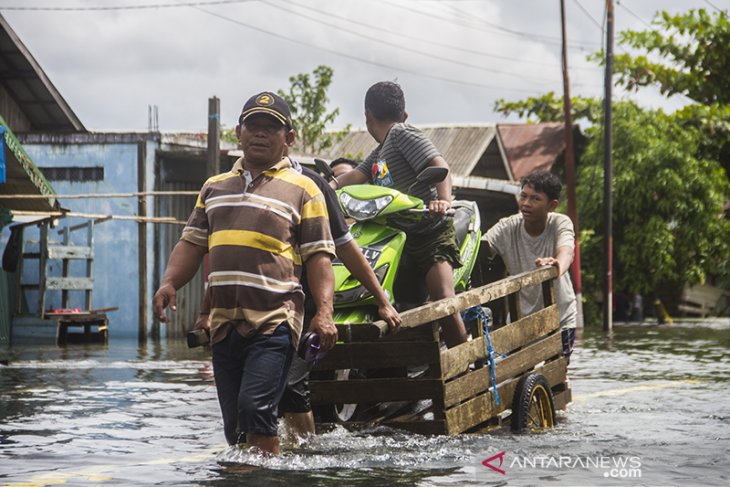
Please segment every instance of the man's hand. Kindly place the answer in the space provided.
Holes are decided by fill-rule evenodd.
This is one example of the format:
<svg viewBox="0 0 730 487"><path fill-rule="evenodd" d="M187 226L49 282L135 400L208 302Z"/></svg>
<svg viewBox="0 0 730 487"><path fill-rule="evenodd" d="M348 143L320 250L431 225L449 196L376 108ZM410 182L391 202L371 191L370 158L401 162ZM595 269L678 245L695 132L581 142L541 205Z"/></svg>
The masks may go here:
<svg viewBox="0 0 730 487"><path fill-rule="evenodd" d="M153 298L153 303L154 315L162 322L167 322L168 320L164 310L168 306L172 311L176 311L176 290L171 284L163 284L156 292Z"/></svg>
<svg viewBox="0 0 730 487"><path fill-rule="evenodd" d="M429 201L428 206L429 212L437 214L445 215L447 211L451 208L451 204L449 201L437 199L438 200L433 200Z"/></svg>
<svg viewBox="0 0 730 487"><path fill-rule="evenodd" d="M390 331L392 332L397 330L401 323L401 318L399 314L395 308L388 302L379 304L378 309L378 313L381 318L387 323Z"/></svg>
<svg viewBox="0 0 730 487"><path fill-rule="evenodd" d="M559 268L559 260L553 257L545 257L543 258L538 258L534 261L537 267L550 266L554 266Z"/></svg>
<svg viewBox="0 0 730 487"><path fill-rule="evenodd" d="M210 330L210 314L201 312L198 317L193 327L193 330Z"/></svg>
<svg viewBox="0 0 730 487"><path fill-rule="evenodd" d="M338 335L337 329L334 324L331 312L322 312L318 311L312 319L309 325L309 331L314 332L319 336L320 346L321 351L327 351L334 347L337 341Z"/></svg>

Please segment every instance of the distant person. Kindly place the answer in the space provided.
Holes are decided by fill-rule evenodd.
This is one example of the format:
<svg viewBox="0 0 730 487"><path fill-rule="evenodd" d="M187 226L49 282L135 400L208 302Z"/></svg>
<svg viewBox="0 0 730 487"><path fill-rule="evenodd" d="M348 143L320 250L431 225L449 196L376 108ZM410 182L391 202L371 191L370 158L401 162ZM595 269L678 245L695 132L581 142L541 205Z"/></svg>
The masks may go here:
<svg viewBox="0 0 730 487"><path fill-rule="evenodd" d="M454 296L453 269L462 266L452 219L443 216L451 207L451 180L450 175L442 182L431 185L416 182L416 175L429 166L449 168L448 164L433 144L421 131L406 123L405 98L401 86L392 82L379 82L369 88L365 97L365 109L366 125L370 134L379 144L356 169L334 178L330 184L335 189L349 185L370 182L376 185L389 187L422 199L427 206L431 215L425 217L423 221L404 229L407 236L405 252L414 259L419 272L425 276L425 283L431 300L437 300ZM442 327L445 344L450 348L468 341L461 315L457 312L442 319Z"/></svg>
<svg viewBox="0 0 730 487"><path fill-rule="evenodd" d="M631 310L632 306L630 294L625 290L621 290L621 291L613 295L614 302L613 305L613 315L612 317L614 321L623 322L628 321L631 315Z"/></svg>
<svg viewBox="0 0 730 487"><path fill-rule="evenodd" d="M226 439L230 445L246 442L268 453L279 454L277 406L284 390L292 357L299 342L304 314L304 295L300 281L302 269L306 268L309 287L316 309L308 328L319 335L321 348L332 349L337 339L337 330L333 322L333 298L334 278L331 261L335 254L335 246L327 223L328 215L323 195L314 182L294 169L284 150L295 138L289 108L285 101L273 93L264 92L253 96L245 103L236 130L244 156L236 161L231 171L208 179L201 190L195 207L170 257L160 288L154 296L154 315L166 322L165 306L175 309L177 291L195 275L205 253L209 253L210 327L213 368Z"/></svg>
<svg viewBox="0 0 730 487"><path fill-rule="evenodd" d="M492 253L500 255L505 264L508 274L514 275L544 266L555 266L558 270L559 278L555 281L554 294L558 307L562 332L564 356L569 357L572 352L574 340L577 314L576 299L568 271L574 257L574 228L569 216L553 212L557 206L562 187L560 180L553 174L547 171L538 171L523 177L521 181L521 191L518 199L519 213L502 219L488 230L485 238ZM519 296L521 312L524 316L544 307L540 285L521 289Z"/></svg>
<svg viewBox="0 0 730 487"><path fill-rule="evenodd" d="M356 168L358 164L358 162L348 158L341 157L334 160L330 163L330 167L333 171L333 176L338 177Z"/></svg>
<svg viewBox="0 0 730 487"><path fill-rule="evenodd" d="M631 321L643 321L644 316L643 305L643 296L639 293L635 293L633 296L632 302L631 317Z"/></svg>

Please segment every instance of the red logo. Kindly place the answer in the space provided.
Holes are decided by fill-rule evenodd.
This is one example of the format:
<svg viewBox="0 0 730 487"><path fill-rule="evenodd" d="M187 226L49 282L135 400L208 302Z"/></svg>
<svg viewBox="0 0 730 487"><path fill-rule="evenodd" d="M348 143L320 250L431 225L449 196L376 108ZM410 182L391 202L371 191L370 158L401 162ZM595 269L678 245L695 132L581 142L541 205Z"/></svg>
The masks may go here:
<svg viewBox="0 0 730 487"><path fill-rule="evenodd" d="M482 464L487 467L495 471L500 474L505 475L506 471L501 469L503 462L503 458L507 451L503 451L483 461ZM495 466L489 463L496 459L500 460L499 461L499 465Z"/></svg>

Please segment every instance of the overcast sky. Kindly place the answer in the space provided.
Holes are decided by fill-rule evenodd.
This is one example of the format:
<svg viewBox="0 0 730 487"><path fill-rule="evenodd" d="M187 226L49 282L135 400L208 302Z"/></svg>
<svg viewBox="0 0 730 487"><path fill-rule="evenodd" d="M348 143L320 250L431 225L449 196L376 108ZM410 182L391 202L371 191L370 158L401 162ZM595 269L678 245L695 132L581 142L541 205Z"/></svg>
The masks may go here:
<svg viewBox="0 0 730 487"><path fill-rule="evenodd" d="M334 80L329 92L330 107L342 110L335 126L352 123L355 128L364 126L363 97L368 87L379 80L397 80L405 90L410 123L422 125L516 121L493 113L494 100L501 98L516 100L553 91L561 93L559 0L251 0L245 1L177 0L0 0L0 10L86 127L95 131L147 130L149 104L158 106L161 131L206 131L208 98L215 95L221 99L222 124L232 127L247 96L263 90L287 89L291 74L310 72L321 63L334 68ZM604 73L585 57L602 46L605 0L566 0L571 95L601 96ZM712 11L730 8L730 0L621 0L615 7L616 31L646 28L659 8L677 12L699 7ZM685 102L681 97L667 102L657 93L647 90L636 96L643 105L673 109Z"/></svg>

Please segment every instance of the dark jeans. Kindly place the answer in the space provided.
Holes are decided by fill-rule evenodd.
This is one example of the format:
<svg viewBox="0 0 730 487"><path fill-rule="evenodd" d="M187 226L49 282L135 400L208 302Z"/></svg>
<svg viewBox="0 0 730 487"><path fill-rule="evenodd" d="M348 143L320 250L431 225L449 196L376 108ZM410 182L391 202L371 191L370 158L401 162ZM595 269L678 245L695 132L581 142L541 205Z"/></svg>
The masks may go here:
<svg viewBox="0 0 730 487"><path fill-rule="evenodd" d="M250 433L267 436L277 436L277 407L286 383L286 379L294 349L291 343L290 327L285 321L270 335L262 335L258 334L248 338L244 338L232 328L226 339L212 346L212 359L219 402L223 418L225 437L231 446L244 440L238 437Z"/></svg>
<svg viewBox="0 0 730 487"><path fill-rule="evenodd" d="M561 338L563 351L563 355L569 358L573 351L574 346L575 334L575 328L570 328L566 329L561 329Z"/></svg>
<svg viewBox="0 0 730 487"><path fill-rule="evenodd" d="M310 401L309 378L309 374L314 365L312 362L308 363L297 354L294 354L288 374L286 386L279 404L279 410L278 412L280 417L287 413L306 413L312 410ZM305 307L304 322L299 345L301 348L304 335L307 333L312 316L316 313L316 306L307 293L305 300Z"/></svg>

